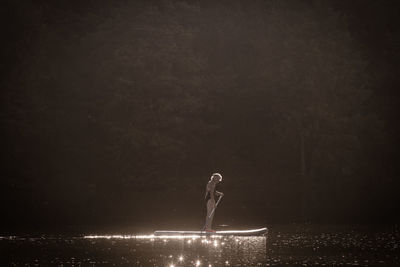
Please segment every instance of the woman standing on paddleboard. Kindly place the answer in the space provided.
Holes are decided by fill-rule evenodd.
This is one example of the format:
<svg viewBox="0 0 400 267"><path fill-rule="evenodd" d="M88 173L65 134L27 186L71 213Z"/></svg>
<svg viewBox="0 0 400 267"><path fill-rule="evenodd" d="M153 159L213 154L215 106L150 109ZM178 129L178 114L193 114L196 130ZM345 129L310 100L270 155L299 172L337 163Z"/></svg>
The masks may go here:
<svg viewBox="0 0 400 267"><path fill-rule="evenodd" d="M221 198L224 194L222 192L218 192L216 189L217 184L221 182L222 180L222 175L218 173L214 173L211 177L210 181L207 183L206 190L205 198L207 209L207 214L204 229L207 232L216 232L210 227L212 226L212 222L215 212L216 203L216 199L219 195Z"/></svg>

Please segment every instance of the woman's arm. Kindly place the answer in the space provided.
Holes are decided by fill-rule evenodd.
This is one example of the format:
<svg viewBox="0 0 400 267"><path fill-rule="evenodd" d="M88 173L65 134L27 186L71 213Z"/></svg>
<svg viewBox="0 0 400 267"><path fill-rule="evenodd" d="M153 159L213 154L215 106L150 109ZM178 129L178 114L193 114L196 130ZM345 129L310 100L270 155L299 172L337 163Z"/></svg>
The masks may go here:
<svg viewBox="0 0 400 267"><path fill-rule="evenodd" d="M221 196L221 197L225 195L221 192L217 191L215 191L215 193L217 196Z"/></svg>

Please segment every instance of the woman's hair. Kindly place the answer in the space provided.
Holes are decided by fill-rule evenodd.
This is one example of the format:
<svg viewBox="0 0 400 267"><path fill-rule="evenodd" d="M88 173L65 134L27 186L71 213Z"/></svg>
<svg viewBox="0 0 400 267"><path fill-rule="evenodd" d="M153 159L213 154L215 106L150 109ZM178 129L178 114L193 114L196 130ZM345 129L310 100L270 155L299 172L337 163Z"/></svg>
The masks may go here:
<svg viewBox="0 0 400 267"><path fill-rule="evenodd" d="M217 180L222 181L222 175L218 173L213 173L211 177L211 180L215 179L219 179Z"/></svg>

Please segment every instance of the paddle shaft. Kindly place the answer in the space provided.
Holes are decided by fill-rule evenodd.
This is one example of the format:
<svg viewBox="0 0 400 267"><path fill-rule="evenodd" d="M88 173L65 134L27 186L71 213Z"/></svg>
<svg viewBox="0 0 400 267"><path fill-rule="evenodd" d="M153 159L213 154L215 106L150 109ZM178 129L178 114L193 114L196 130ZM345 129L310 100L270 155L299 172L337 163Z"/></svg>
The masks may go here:
<svg viewBox="0 0 400 267"><path fill-rule="evenodd" d="M221 194L215 206L211 212L209 216L210 219L213 214L219 203L222 198L222 196Z"/></svg>

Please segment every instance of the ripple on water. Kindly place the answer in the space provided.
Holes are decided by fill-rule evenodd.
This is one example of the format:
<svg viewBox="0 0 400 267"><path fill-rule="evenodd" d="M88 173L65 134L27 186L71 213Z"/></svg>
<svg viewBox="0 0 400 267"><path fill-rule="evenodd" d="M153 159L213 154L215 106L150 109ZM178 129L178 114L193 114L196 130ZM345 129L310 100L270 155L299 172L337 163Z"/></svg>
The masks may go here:
<svg viewBox="0 0 400 267"><path fill-rule="evenodd" d="M22 237L12 236L0 238L1 249L7 257L7 265L66 265L83 266L87 265L150 266L275 266L283 265L300 266L309 266L320 265L324 266L341 265L381 266L400 265L399 252L400 235L397 227L371 231L363 229L353 230L324 227L323 232L319 228L308 225L304 226L283 227L279 226L270 227L271 231L267 237L204 237L182 238L160 238L140 236L116 236L108 238L56 237Z"/></svg>

